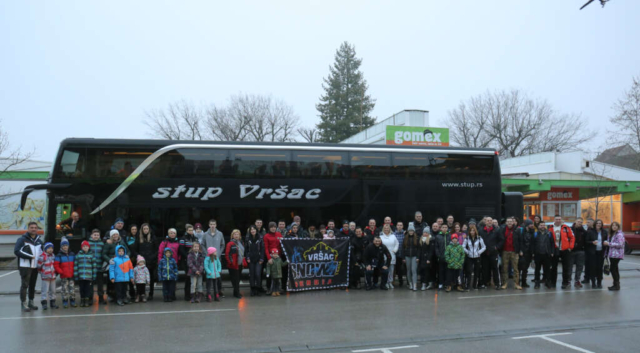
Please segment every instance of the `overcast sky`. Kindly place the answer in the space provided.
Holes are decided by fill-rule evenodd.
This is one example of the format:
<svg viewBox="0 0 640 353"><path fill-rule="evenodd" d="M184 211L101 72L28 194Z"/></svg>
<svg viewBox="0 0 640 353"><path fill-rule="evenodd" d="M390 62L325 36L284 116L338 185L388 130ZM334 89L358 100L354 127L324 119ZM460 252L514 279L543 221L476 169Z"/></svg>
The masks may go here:
<svg viewBox="0 0 640 353"><path fill-rule="evenodd" d="M640 1L612 0L603 10L597 1L582 11L577 10L587 0L457 1L226 1L18 1L0 1L0 116L13 144L37 149L36 159L53 160L60 141L68 137L149 138L142 120L146 110L166 107L168 103L184 99L191 102L224 104L231 95L239 93L268 94L292 104L303 125L312 126L319 120L315 106L322 91L321 85L340 43L346 40L356 46L357 55L363 59L362 70L377 103L372 115L381 120L404 109L429 109L432 126L443 126L448 112L460 101L488 90L522 88L535 97L547 98L558 111L580 113L584 119L576 127L589 125L593 129L604 130L614 101L631 85L631 76L640 75L640 20Z"/></svg>

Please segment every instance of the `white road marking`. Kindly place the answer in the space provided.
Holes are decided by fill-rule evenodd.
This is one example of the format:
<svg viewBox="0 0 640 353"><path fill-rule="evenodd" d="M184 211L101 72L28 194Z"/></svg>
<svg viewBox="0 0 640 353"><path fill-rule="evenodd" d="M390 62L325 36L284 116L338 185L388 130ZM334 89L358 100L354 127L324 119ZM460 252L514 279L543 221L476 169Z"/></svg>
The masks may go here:
<svg viewBox="0 0 640 353"><path fill-rule="evenodd" d="M144 315L156 315L171 314L175 315L177 314L219 312L233 311L237 311L237 309L213 309L211 310L198 310L176 311L143 312L110 313L100 314L90 314L68 315L35 316L31 316L9 317L0 318L0 320L12 320L35 319L67 318L90 317L117 316Z"/></svg>
<svg viewBox="0 0 640 353"><path fill-rule="evenodd" d="M566 332L564 333L557 333L538 335L527 336L519 337L515 337L511 339L520 339L539 338L547 341L581 352L586 353L594 353L594 352L566 343L550 338L550 336L570 335L573 333Z"/></svg>
<svg viewBox="0 0 640 353"><path fill-rule="evenodd" d="M468 299L489 298L504 297L517 296L540 295L550 294L567 293L582 293L596 291L603 291L603 289L585 289L587 290L565 291L553 291L547 292L525 293L513 294L491 295L480 296L464 297L460 297L457 299Z"/></svg>
<svg viewBox="0 0 640 353"><path fill-rule="evenodd" d="M1 275L0 274L0 278L10 275L19 271L16 270L14 271L12 271L8 273Z"/></svg>
<svg viewBox="0 0 640 353"><path fill-rule="evenodd" d="M393 347L385 348L379 348L360 350L352 350L353 353L368 352L374 352L378 351L384 353L393 353L392 350L404 349L415 348L419 348L419 346L417 345L414 345L410 346Z"/></svg>

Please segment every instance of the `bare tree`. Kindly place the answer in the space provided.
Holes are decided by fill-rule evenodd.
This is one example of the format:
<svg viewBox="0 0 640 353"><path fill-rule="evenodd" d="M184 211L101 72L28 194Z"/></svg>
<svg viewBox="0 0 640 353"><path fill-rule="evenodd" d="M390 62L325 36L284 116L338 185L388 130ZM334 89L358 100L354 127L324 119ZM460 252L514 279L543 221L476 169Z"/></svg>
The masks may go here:
<svg viewBox="0 0 640 353"><path fill-rule="evenodd" d="M587 141L593 135L585 132L584 127L576 128L576 122L580 120L578 115L557 113L546 100L536 100L529 98L527 94L515 89L507 91L488 92L460 103L458 107L449 112L449 119L448 124L451 130L453 142L464 147L487 148L495 148L501 156L514 157L535 153L551 151L564 151L575 147ZM540 131L547 131L547 134L540 134Z"/></svg>
<svg viewBox="0 0 640 353"><path fill-rule="evenodd" d="M617 129L609 133L611 138L616 143L620 145L628 143L638 152L640 149L640 77L632 77L633 83L630 90L624 92L624 97L618 100L613 106L615 115L609 119L611 124ZM640 168L640 159L636 157L637 163Z"/></svg>
<svg viewBox="0 0 640 353"><path fill-rule="evenodd" d="M319 131L315 128L311 128L299 127L297 131L298 133L306 142L311 143L318 142L319 138Z"/></svg>
<svg viewBox="0 0 640 353"><path fill-rule="evenodd" d="M595 187L593 188L594 206L594 215L586 215L595 219L599 218L600 207L604 197L613 194L617 188L605 183L612 180L605 176L611 172L611 165L603 163L592 161L589 162L589 167L587 173L592 175L594 178L594 183Z"/></svg>
<svg viewBox="0 0 640 353"><path fill-rule="evenodd" d="M171 140L202 140L203 138L201 131L202 127L202 115L198 109L185 101L173 103L168 105L167 109L157 109L146 112L147 117L144 121L145 125L150 128L149 135Z"/></svg>
<svg viewBox="0 0 640 353"><path fill-rule="evenodd" d="M0 119L0 175L2 175L14 168L22 164L33 157L35 150L32 150L28 152L25 152L19 147L12 148L7 133L4 129L2 125L2 121Z"/></svg>

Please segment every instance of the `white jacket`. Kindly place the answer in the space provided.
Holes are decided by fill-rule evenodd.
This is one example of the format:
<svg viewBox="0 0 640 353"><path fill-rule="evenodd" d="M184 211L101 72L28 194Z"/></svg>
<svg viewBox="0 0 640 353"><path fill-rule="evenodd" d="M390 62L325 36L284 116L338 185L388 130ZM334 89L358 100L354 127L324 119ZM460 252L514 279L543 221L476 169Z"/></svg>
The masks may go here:
<svg viewBox="0 0 640 353"><path fill-rule="evenodd" d="M472 243L471 237L468 235L463 244L463 248L466 255L470 258L479 258L482 253L486 250L486 247L483 240L480 236L476 236L476 241Z"/></svg>
<svg viewBox="0 0 640 353"><path fill-rule="evenodd" d="M388 236L381 232L380 235L382 242L388 249L391 254L392 258L391 259L391 265L395 265L396 263L396 254L399 249L399 243L394 233L390 233L390 235Z"/></svg>

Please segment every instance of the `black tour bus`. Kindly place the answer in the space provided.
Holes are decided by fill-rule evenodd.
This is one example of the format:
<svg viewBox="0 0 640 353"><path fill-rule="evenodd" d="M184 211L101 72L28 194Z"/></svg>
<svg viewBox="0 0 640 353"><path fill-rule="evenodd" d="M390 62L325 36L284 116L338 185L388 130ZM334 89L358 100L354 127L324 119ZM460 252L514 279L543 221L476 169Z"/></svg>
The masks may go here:
<svg viewBox="0 0 640 353"><path fill-rule="evenodd" d="M106 233L117 217L125 219L125 226L149 222L156 237L163 238L169 228L176 228L181 237L186 223L201 223L206 231L209 219L216 219L219 229L228 237L232 229L240 229L242 233L259 217L267 222L283 219L290 224L294 215L301 215L303 228L313 224L317 226L333 218L338 225L345 218L365 227L369 218L375 218L380 225L384 217L389 215L394 220L413 221L415 210L422 211L425 221L432 222L439 216L445 217L449 214L462 221L489 215L497 217L522 214L522 195L518 193L502 193L499 159L494 150L488 149L404 147L400 146L289 143L269 143L71 138L62 141L48 183L24 188L23 204L31 190L46 189L47 195L45 238L57 245L65 231L55 227L74 211L80 214L82 228L75 231L70 241L74 251L94 227Z"/></svg>

